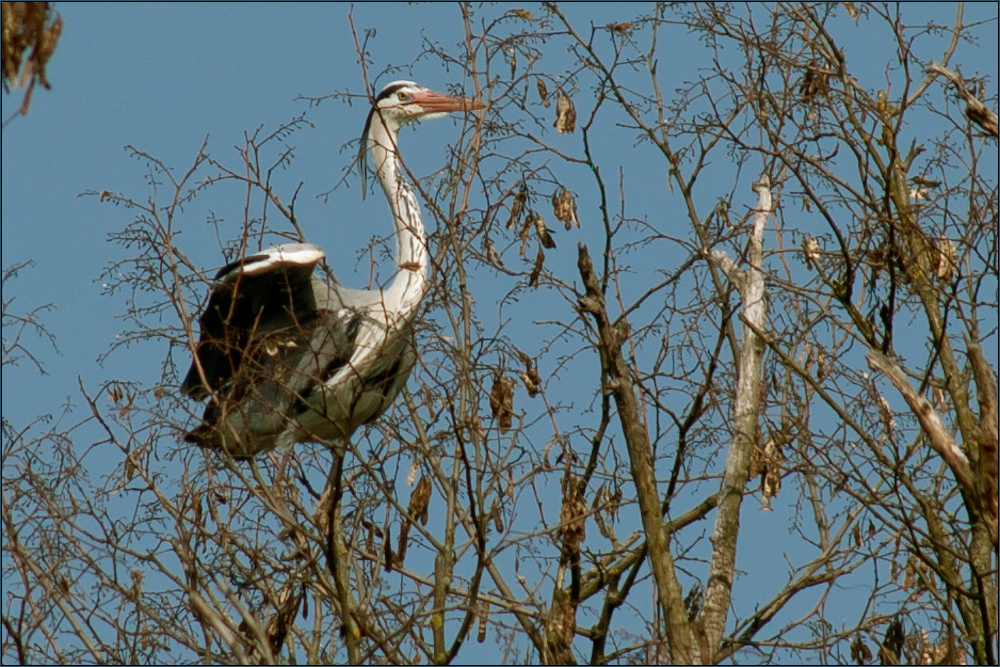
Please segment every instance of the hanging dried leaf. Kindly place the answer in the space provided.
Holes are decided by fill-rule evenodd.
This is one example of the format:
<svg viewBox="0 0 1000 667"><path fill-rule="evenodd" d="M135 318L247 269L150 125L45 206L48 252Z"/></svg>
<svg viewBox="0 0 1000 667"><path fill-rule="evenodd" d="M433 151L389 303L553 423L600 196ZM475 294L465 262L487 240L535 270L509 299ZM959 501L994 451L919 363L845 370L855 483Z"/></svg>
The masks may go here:
<svg viewBox="0 0 1000 667"><path fill-rule="evenodd" d="M948 238L940 238L937 243L938 251L937 276L942 280L949 281L954 277L957 270L957 251L953 242Z"/></svg>
<svg viewBox="0 0 1000 667"><path fill-rule="evenodd" d="M125 401L123 405L119 408L118 415L119 419L124 419L127 414L130 411L136 397L136 394L132 392L128 392L125 397Z"/></svg>
<svg viewBox="0 0 1000 667"><path fill-rule="evenodd" d="M565 187L561 187L552 194L552 203L555 217L559 220L563 222L566 230L570 230L574 226L579 229L580 226L577 215L577 205L573 196Z"/></svg>
<svg viewBox="0 0 1000 667"><path fill-rule="evenodd" d="M22 116L27 114L35 85L40 84L47 89L51 87L47 77L46 67L58 43L63 25L62 17L52 12L52 3L40 2L3 2L2 7L3 44L2 57L2 72L4 92L21 87L26 88L19 111Z"/></svg>
<svg viewBox="0 0 1000 667"><path fill-rule="evenodd" d="M515 350L521 362L525 366L525 370L519 374L530 396L533 397L537 395L541 389L541 379L539 374L531 357L520 350Z"/></svg>
<svg viewBox="0 0 1000 667"><path fill-rule="evenodd" d="M863 640L860 633L858 633L851 645L851 654L852 660L855 664L862 665L870 663L873 657L872 653Z"/></svg>
<svg viewBox="0 0 1000 667"><path fill-rule="evenodd" d="M488 606L486 603L480 602L478 606L479 626L478 624L477 643L483 643L485 642L488 620Z"/></svg>
<svg viewBox="0 0 1000 667"><path fill-rule="evenodd" d="M536 83L537 91L541 101L542 105L546 108L550 107L549 95L545 81L541 78L537 76Z"/></svg>
<svg viewBox="0 0 1000 667"><path fill-rule="evenodd" d="M284 643L290 628L293 624L294 620L304 596L300 589L293 593L286 585L279 593L279 606L275 615L267 623L265 630L272 652L277 655Z"/></svg>
<svg viewBox="0 0 1000 667"><path fill-rule="evenodd" d="M425 476L421 476L421 478L411 495L408 508L408 514L412 517L417 518L421 524L425 526L428 520L428 510L432 487L429 477Z"/></svg>
<svg viewBox="0 0 1000 667"><path fill-rule="evenodd" d="M571 133L575 130L576 116L576 110L569 96L560 90L557 95L557 100L556 111L557 115L554 124L555 129L560 133Z"/></svg>
<svg viewBox="0 0 1000 667"><path fill-rule="evenodd" d="M487 262L492 266L502 269L505 268L500 254L491 240L487 238L484 241L484 249Z"/></svg>
<svg viewBox="0 0 1000 667"><path fill-rule="evenodd" d="M803 250L807 269L812 270L815 268L820 256L820 250L818 241L813 236L807 236L803 241Z"/></svg>
<svg viewBox="0 0 1000 667"><path fill-rule="evenodd" d="M535 262L530 275L528 283L529 287L537 288L544 262L544 253L541 247L539 247Z"/></svg>
<svg viewBox="0 0 1000 667"><path fill-rule="evenodd" d="M490 395L490 407L494 419L498 424L501 433L506 433L512 425L513 411L513 383L502 374L498 373L495 378Z"/></svg>
<svg viewBox="0 0 1000 667"><path fill-rule="evenodd" d="M829 84L830 73L821 68L814 60L807 68L799 85L798 90L800 97L803 102L811 102L816 96L824 96L828 94L830 89Z"/></svg>
<svg viewBox="0 0 1000 667"><path fill-rule="evenodd" d="M525 257L529 243L531 239L532 231L534 227L532 218L528 216L521 227L519 233L519 238L520 242L519 253L520 257Z"/></svg>
<svg viewBox="0 0 1000 667"><path fill-rule="evenodd" d="M554 249L556 245L550 231L546 226L543 217L535 211L530 211L526 220L526 225L530 224L534 227L537 235L542 246L547 249Z"/></svg>
<svg viewBox="0 0 1000 667"><path fill-rule="evenodd" d="M523 185L514 196L511 207L510 217L506 225L506 229L511 229L520 222L520 217L523 211L527 201L529 192L526 185Z"/></svg>
<svg viewBox="0 0 1000 667"><path fill-rule="evenodd" d="M401 525L397 551L395 558L400 567L404 564L408 545L408 536L412 523L406 518ZM387 566L391 562L387 558L386 562Z"/></svg>
<svg viewBox="0 0 1000 667"><path fill-rule="evenodd" d="M560 513L560 532L562 539L562 546L564 554L574 556L579 554L580 545L586 536L585 521L588 509L582 493L582 485L579 480L567 474L562 480L563 502Z"/></svg>
<svg viewBox="0 0 1000 667"><path fill-rule="evenodd" d="M537 371L533 367L519 374L530 397L536 396L541 391L541 381Z"/></svg>
<svg viewBox="0 0 1000 667"><path fill-rule="evenodd" d="M384 570L387 572L391 572L393 563L393 553L391 547L391 527L387 526L385 533L383 544L383 559Z"/></svg>
<svg viewBox="0 0 1000 667"><path fill-rule="evenodd" d="M593 517L602 536L606 539L616 542L616 538L612 530L608 525L603 516L609 502L609 494L603 483L598 489L592 502Z"/></svg>
<svg viewBox="0 0 1000 667"><path fill-rule="evenodd" d="M498 498L494 498L491 506L489 518L493 521L494 527L498 532L503 532L504 526L501 507Z"/></svg>
<svg viewBox="0 0 1000 667"><path fill-rule="evenodd" d="M771 499L779 495L781 484L781 464L783 457L779 442L772 437L765 446L763 452L765 464L765 470L762 476L762 483L763 509L771 511Z"/></svg>
<svg viewBox="0 0 1000 667"><path fill-rule="evenodd" d="M429 416L431 421L435 419L437 411L437 400L433 392L426 384L422 389L422 394L424 401L424 405L429 412ZM408 483L412 485L412 481Z"/></svg>
<svg viewBox="0 0 1000 667"><path fill-rule="evenodd" d="M897 617L892 620L888 625L886 631L885 638L879 649L879 657L882 664L896 665L901 664L902 650L906 639L905 634L901 620Z"/></svg>

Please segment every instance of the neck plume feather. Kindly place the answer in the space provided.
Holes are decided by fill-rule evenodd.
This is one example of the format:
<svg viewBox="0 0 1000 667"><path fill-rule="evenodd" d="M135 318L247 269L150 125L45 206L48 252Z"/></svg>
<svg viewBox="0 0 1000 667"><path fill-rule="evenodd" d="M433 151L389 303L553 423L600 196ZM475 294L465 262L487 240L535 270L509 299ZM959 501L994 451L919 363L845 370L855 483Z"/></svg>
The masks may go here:
<svg viewBox="0 0 1000 667"><path fill-rule="evenodd" d="M371 162L388 201L396 232L396 274L384 294L384 306L387 314L392 316L397 326L411 319L426 291L426 278L429 261L426 234L421 217L419 203L411 187L404 179L399 161L397 137L398 128L391 127L377 112L371 120L367 139Z"/></svg>

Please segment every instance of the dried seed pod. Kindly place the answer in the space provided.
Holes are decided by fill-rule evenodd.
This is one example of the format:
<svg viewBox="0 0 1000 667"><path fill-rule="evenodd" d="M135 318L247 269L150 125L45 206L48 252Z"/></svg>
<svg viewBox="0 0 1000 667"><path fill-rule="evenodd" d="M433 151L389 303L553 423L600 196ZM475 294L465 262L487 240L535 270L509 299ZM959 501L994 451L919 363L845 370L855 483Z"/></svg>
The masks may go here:
<svg viewBox="0 0 1000 667"><path fill-rule="evenodd" d="M617 487L614 493L610 495L610 500L608 509L610 517L613 522L617 520L617 513L621 505L623 498L623 491L621 487Z"/></svg>
<svg viewBox="0 0 1000 667"><path fill-rule="evenodd" d="M408 507L408 512L410 516L418 519L422 525L427 525L428 517L429 502L431 495L432 486L429 477L423 475L411 495Z"/></svg>
<svg viewBox="0 0 1000 667"><path fill-rule="evenodd" d="M604 538L610 540L614 543L616 540L612 529L609 528L604 518L604 512L608 504L609 494L603 483L598 489L592 502L593 517L598 526L598 530Z"/></svg>
<svg viewBox="0 0 1000 667"><path fill-rule="evenodd" d="M489 517L493 522L495 529L499 532L503 532L504 528L501 507L498 498L494 498L493 503L492 501Z"/></svg>
<svg viewBox="0 0 1000 667"><path fill-rule="evenodd" d="M572 555L578 554L580 546L586 536L585 521L588 509L583 494L582 484L575 478L568 475L562 481L563 501L560 513L560 532L562 539L564 553Z"/></svg>
<svg viewBox="0 0 1000 667"><path fill-rule="evenodd" d="M803 250L805 258L806 267L810 270L814 268L820 257L819 250L819 243L813 236L807 236L803 241Z"/></svg>
<svg viewBox="0 0 1000 667"><path fill-rule="evenodd" d="M513 387L511 381L503 375L498 373L495 378L490 396L490 405L493 417L498 424L501 433L507 432L510 428L512 424L513 412Z"/></svg>
<svg viewBox="0 0 1000 667"><path fill-rule="evenodd" d="M549 95L545 81L539 77L536 80L537 91L541 101L542 105L546 108L550 107Z"/></svg>
<svg viewBox="0 0 1000 667"><path fill-rule="evenodd" d="M763 509L771 511L771 499L779 495L781 484L781 462L783 458L779 443L772 437L765 446L763 451L766 468L762 476L762 483Z"/></svg>
<svg viewBox="0 0 1000 667"><path fill-rule="evenodd" d="M570 230L574 226L580 229L580 224L577 215L577 205L573 196L565 187L561 187L552 194L552 203L555 217L559 220L563 222L566 230Z"/></svg>
<svg viewBox="0 0 1000 667"><path fill-rule="evenodd" d="M531 397L536 396L541 389L541 379L532 359L524 352L517 350L518 357L525 366L525 370L519 373L527 391Z"/></svg>
<svg viewBox="0 0 1000 667"><path fill-rule="evenodd" d="M383 561L385 572L392 572L393 554L391 546L391 527L387 527L383 543L383 555L384 561Z"/></svg>
<svg viewBox="0 0 1000 667"><path fill-rule="evenodd" d="M863 640L860 633L858 633L851 645L851 653L852 661L856 664L862 665L869 664L873 658L873 655L871 651Z"/></svg>
<svg viewBox="0 0 1000 667"><path fill-rule="evenodd" d="M520 222L520 217L523 211L528 198L528 191L527 186L523 184L515 195L511 205L511 210L509 219L506 225L506 229L511 229Z"/></svg>
<svg viewBox="0 0 1000 667"><path fill-rule="evenodd" d="M488 606L486 603L480 602L478 608L479 623L478 627L477 642L480 643L484 643L486 638L486 634L488 618Z"/></svg>
<svg viewBox="0 0 1000 667"><path fill-rule="evenodd" d="M814 60L807 68L798 87L798 91L800 98L803 102L809 102L818 96L826 96L829 92L829 73L823 70Z"/></svg>
<svg viewBox="0 0 1000 667"><path fill-rule="evenodd" d="M560 133L571 133L575 130L576 116L576 109L568 95L561 90L558 92L556 110L557 115L554 124L555 129Z"/></svg>
<svg viewBox="0 0 1000 667"><path fill-rule="evenodd" d="M556 245L550 231L546 226L543 217L535 211L530 211L526 220L526 225L530 224L534 227L537 235L542 246L547 249L554 249Z"/></svg>
<svg viewBox="0 0 1000 667"><path fill-rule="evenodd" d="M528 279L528 287L537 288L544 262L545 255L541 247L539 247L533 267Z"/></svg>
<svg viewBox="0 0 1000 667"><path fill-rule="evenodd" d="M503 269L504 265L500 254L497 250L494 244L490 239L486 238L484 241L484 249L487 262L492 266Z"/></svg>
<svg viewBox="0 0 1000 667"><path fill-rule="evenodd" d="M938 278L945 281L951 280L954 276L957 270L957 251L954 243L948 238L940 238L937 243L938 253L938 260L936 273Z"/></svg>

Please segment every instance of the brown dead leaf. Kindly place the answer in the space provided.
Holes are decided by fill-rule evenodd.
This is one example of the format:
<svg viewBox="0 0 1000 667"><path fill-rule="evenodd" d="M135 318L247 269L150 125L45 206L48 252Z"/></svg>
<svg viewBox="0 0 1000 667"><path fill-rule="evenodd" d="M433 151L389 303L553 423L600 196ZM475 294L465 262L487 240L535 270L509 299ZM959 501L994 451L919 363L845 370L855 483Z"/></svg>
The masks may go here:
<svg viewBox="0 0 1000 667"><path fill-rule="evenodd" d="M550 102L548 90L544 79L537 77L536 82L537 91L543 107L548 108L550 107Z"/></svg>
<svg viewBox="0 0 1000 667"><path fill-rule="evenodd" d="M429 477L425 476L421 476L421 478L411 495L408 508L408 512L411 517L415 517L424 526L427 524L428 518L429 501L431 497L432 486Z"/></svg>
<svg viewBox="0 0 1000 667"><path fill-rule="evenodd" d="M781 484L781 464L783 457L779 442L772 437L765 446L763 453L766 468L762 477L762 483L763 509L771 510L771 499L779 495Z"/></svg>
<svg viewBox="0 0 1000 667"><path fill-rule="evenodd" d="M493 521L495 529L499 532L503 532L504 528L504 524L502 514L502 510L498 498L494 498L491 506L489 518Z"/></svg>
<svg viewBox="0 0 1000 667"><path fill-rule="evenodd" d="M557 115L554 125L558 133L571 133L575 130L576 118L576 110L569 96L568 96L562 90L558 91L556 110Z"/></svg>
<svg viewBox="0 0 1000 667"><path fill-rule="evenodd" d="M493 386L490 395L490 407L494 419L498 424L501 433L506 433L510 428L512 424L513 412L513 386L510 380L502 374L498 373L494 379Z"/></svg>
<svg viewBox="0 0 1000 667"><path fill-rule="evenodd" d="M530 224L534 227L539 240L542 246L547 249L554 249L556 245L550 231L546 226L543 217L535 211L530 211L526 220L526 225Z"/></svg>
<svg viewBox="0 0 1000 667"><path fill-rule="evenodd" d="M563 222L566 230L570 230L574 226L580 229L580 224L577 215L577 205L573 196L565 187L561 187L552 194L552 203L555 217L562 222Z"/></svg>
<svg viewBox="0 0 1000 667"><path fill-rule="evenodd" d="M938 239L937 246L938 250L937 277L942 280L946 281L950 281L954 276L957 271L957 252L955 244L947 237Z"/></svg>
<svg viewBox="0 0 1000 667"><path fill-rule="evenodd" d="M540 277L544 262L545 256L541 247L539 247L533 267L529 277L528 286L534 288L538 287Z"/></svg>
<svg viewBox="0 0 1000 667"><path fill-rule="evenodd" d="M541 391L541 379L539 374L531 357L522 351L516 350L520 360L525 366L525 370L519 374L530 397L536 396Z"/></svg>
<svg viewBox="0 0 1000 667"><path fill-rule="evenodd" d="M511 204L511 210L509 219L506 225L506 229L512 229L518 224L528 198L528 191L527 186L523 184L515 195Z"/></svg>
<svg viewBox="0 0 1000 667"><path fill-rule="evenodd" d="M818 241L813 236L807 236L803 241L803 250L807 269L813 270L816 262L818 262L820 255L819 250L820 250Z"/></svg>
<svg viewBox="0 0 1000 667"><path fill-rule="evenodd" d="M488 620L488 606L486 603L480 602L478 609L479 623L478 627L477 640L478 643L485 643L486 635Z"/></svg>

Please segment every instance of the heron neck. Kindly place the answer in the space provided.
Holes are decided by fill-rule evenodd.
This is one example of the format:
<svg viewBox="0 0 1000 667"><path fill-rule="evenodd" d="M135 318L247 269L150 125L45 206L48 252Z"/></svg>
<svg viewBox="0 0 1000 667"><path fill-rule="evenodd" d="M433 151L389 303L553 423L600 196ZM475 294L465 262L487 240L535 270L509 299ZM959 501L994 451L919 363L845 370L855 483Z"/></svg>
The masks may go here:
<svg viewBox="0 0 1000 667"><path fill-rule="evenodd" d="M425 229L422 222L419 203L409 183L404 179L398 155L397 129L389 127L377 116L372 120L368 138L371 160L392 212L396 239L396 272L390 284L384 291L386 311L406 320L412 317L425 293L429 256Z"/></svg>

